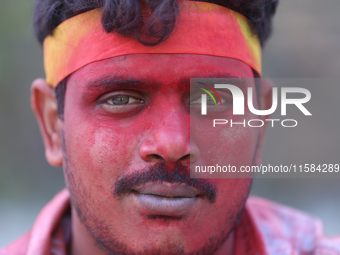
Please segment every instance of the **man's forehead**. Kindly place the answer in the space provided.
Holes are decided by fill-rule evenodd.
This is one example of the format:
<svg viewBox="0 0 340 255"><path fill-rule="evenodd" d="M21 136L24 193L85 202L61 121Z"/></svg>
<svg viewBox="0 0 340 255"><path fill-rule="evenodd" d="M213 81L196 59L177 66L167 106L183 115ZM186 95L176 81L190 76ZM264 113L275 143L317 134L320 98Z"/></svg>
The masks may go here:
<svg viewBox="0 0 340 255"><path fill-rule="evenodd" d="M250 67L239 60L212 56L204 56L189 54L175 54L163 56L160 54L141 54L114 58L95 62L88 65L80 69L70 76L68 83L75 83L86 89L118 89L122 87L140 89L158 89L163 86L187 90L190 85L190 78L226 78L226 82L230 79L253 78L253 73Z"/></svg>

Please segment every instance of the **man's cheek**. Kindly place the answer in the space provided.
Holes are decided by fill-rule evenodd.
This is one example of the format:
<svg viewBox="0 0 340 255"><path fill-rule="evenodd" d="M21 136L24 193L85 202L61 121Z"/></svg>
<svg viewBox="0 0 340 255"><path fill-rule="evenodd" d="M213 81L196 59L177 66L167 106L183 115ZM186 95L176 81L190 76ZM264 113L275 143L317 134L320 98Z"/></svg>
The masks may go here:
<svg viewBox="0 0 340 255"><path fill-rule="evenodd" d="M220 149L217 156L222 159L225 159L238 165L247 162L243 162L252 159L254 151L254 147L255 141L253 133L250 127L234 127L226 128L220 131L220 140L221 142Z"/></svg>
<svg viewBox="0 0 340 255"><path fill-rule="evenodd" d="M85 128L80 128L77 133L71 137L66 137L66 147L68 154L73 156L70 160L72 164L71 169L77 175L79 175L84 183L90 183L107 188L111 188L117 178L122 175L127 168L127 165L132 159L138 139L135 140L130 137L124 131L120 128L83 126Z"/></svg>
<svg viewBox="0 0 340 255"><path fill-rule="evenodd" d="M110 128L99 128L94 134L94 143L90 149L90 156L93 165L97 165L99 168L108 168L112 170L112 168L119 169L129 161L132 155L133 149L135 142L123 133L121 132L118 133Z"/></svg>
<svg viewBox="0 0 340 255"><path fill-rule="evenodd" d="M213 165L219 163L232 164L239 164L242 157L242 161L251 158L254 152L254 146L256 142L254 138L254 134L250 128L238 127L226 127L217 127L212 130L207 129L202 135L197 135L198 139L197 139L200 152L200 155L204 161L206 161Z"/></svg>

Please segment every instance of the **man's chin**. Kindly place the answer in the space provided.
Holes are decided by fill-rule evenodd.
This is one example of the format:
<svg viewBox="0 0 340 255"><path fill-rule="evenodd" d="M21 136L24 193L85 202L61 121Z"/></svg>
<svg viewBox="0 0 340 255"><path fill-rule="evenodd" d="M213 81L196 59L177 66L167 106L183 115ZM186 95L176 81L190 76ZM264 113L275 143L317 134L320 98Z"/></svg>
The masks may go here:
<svg viewBox="0 0 340 255"><path fill-rule="evenodd" d="M151 212L140 205L134 196L130 194L118 200L128 208L121 206L122 211L114 216L112 214L102 215L98 215L96 210L86 210L83 206L85 201L78 204L79 207L75 210L79 219L79 223L84 226L84 230L88 233L92 240L96 242L96 246L110 254L165 254L180 254L184 255L189 254L214 254L225 243L235 224L238 214L242 208L234 213L229 214L225 211L220 211L219 220L205 217L215 211L214 208L209 207L210 202L205 198L194 198L198 200L191 206L185 205L184 210L180 214L178 208L182 207L181 203L171 215L159 213Z"/></svg>
<svg viewBox="0 0 340 255"><path fill-rule="evenodd" d="M129 238L126 241L122 241L118 239L109 238L108 236L97 236L96 241L100 248L107 251L110 254L124 255L141 254L163 255L172 254L193 255L197 254L204 255L211 255L221 248L221 247L226 241L229 233L222 230L216 235L205 237L205 233L197 233L194 235L201 235L200 241L196 240L197 236L191 240L186 235L184 239L183 233L177 234L173 231L166 231L163 229L159 235L144 235L139 237Z"/></svg>

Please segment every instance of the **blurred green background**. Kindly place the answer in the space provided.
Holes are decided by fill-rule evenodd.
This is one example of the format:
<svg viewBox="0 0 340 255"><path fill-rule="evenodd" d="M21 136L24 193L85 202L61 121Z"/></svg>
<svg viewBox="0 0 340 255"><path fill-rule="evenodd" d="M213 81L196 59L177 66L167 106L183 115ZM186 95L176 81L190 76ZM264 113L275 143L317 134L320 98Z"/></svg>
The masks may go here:
<svg viewBox="0 0 340 255"><path fill-rule="evenodd" d="M24 232L30 229L38 212L64 185L61 169L51 168L45 160L43 145L35 118L30 107L30 84L36 77L44 77L42 58L42 49L34 37L31 23L33 4L33 0L0 0L0 7L0 247L11 241ZM265 77L307 77L312 78L325 77L340 78L340 0L281 0L274 23L274 34L264 50L264 59L263 68ZM329 84L323 84L313 89L311 98L322 105L325 100L332 111L325 113L320 112L303 132L291 136L287 133L270 130L267 136L263 158L264 163L278 164L301 160L306 163L317 156L325 161L318 163L340 163L340 137L338 133L340 122L340 82ZM324 221L326 233L330 235L340 234L340 186L340 179L258 179L254 181L252 193L292 206L318 216ZM332 125L327 126L327 119L333 119Z"/></svg>

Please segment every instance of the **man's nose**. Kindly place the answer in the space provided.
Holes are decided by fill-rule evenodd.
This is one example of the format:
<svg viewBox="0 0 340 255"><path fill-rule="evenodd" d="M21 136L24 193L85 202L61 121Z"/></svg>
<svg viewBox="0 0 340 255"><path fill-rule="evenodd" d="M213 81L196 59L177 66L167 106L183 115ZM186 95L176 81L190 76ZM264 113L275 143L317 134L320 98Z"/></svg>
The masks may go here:
<svg viewBox="0 0 340 255"><path fill-rule="evenodd" d="M175 163L180 162L183 164L188 165L197 159L198 155L198 151L194 145L190 143L190 118L189 114L177 112L173 110L165 114L164 114L159 118L155 118L151 130L148 130L147 134L143 139L141 143L139 152L142 159L147 162L157 162L162 161L166 163Z"/></svg>

